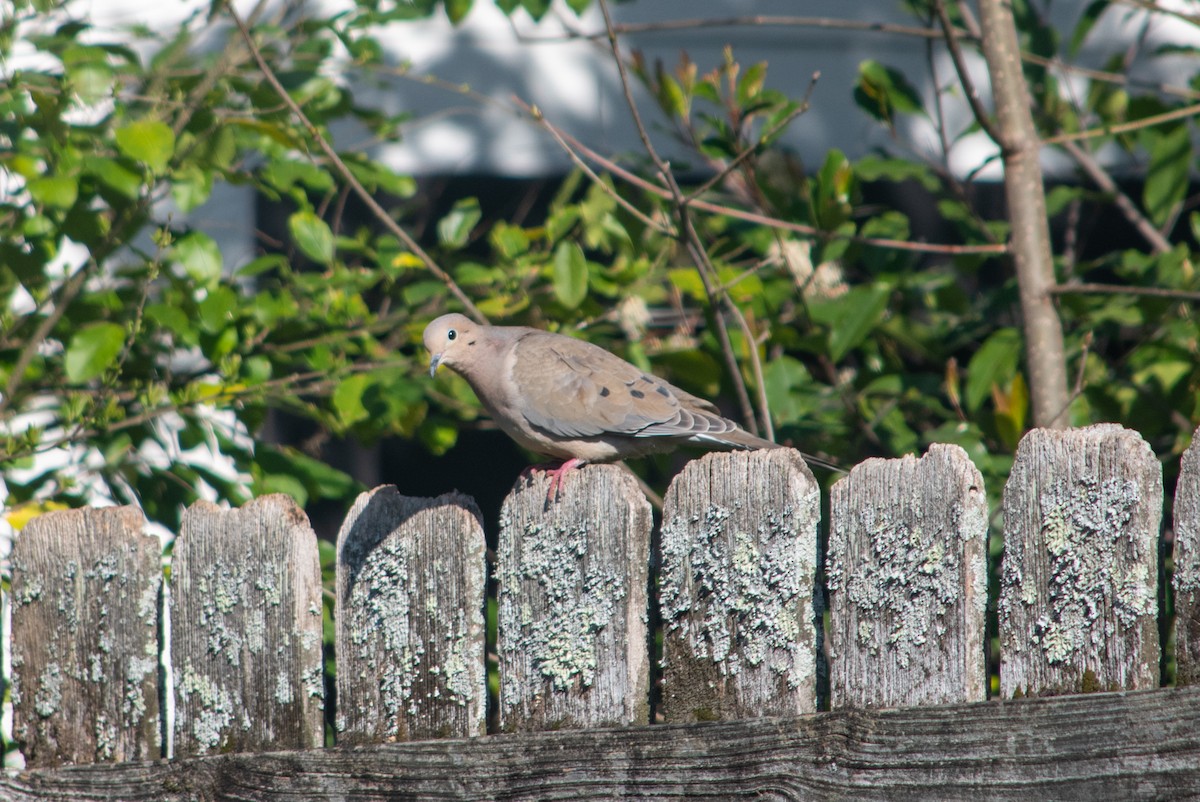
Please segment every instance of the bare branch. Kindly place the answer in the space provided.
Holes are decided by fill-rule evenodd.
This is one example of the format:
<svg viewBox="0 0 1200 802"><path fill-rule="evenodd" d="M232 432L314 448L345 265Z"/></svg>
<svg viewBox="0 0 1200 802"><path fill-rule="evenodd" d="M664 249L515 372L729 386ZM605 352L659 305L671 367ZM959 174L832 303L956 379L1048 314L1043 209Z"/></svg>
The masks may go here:
<svg viewBox="0 0 1200 802"><path fill-rule="evenodd" d="M268 83L317 144L340 176L351 188L377 219L413 253L437 279L441 281L477 322L486 323L487 319L447 272L395 221L353 174L331 145L283 86L263 56L246 24L238 14L231 0L227 0L225 8L237 26L242 37Z"/></svg>
<svg viewBox="0 0 1200 802"><path fill-rule="evenodd" d="M1061 143L1062 147L1101 190L1112 197L1114 204L1118 209L1158 254L1170 253L1172 246L1166 238L1119 187L1109 174L1088 151L1072 140Z"/></svg>
<svg viewBox="0 0 1200 802"><path fill-rule="evenodd" d="M1015 22L1009 0L979 0L983 47L991 79L997 122L996 131L1005 169L1004 181L1011 229L1012 254L1017 276L1035 426L1053 428L1065 427L1068 395L1062 325L1050 291L1056 283L1039 156L1040 145L1031 112L1031 101L1022 71Z"/></svg>
<svg viewBox="0 0 1200 802"><path fill-rule="evenodd" d="M944 0L934 0L934 10L938 17L950 55L968 103L976 120L987 135L995 142L1001 141L993 125L991 116L983 104L976 87L969 74L956 30L946 10Z"/></svg>
<svg viewBox="0 0 1200 802"><path fill-rule="evenodd" d="M1073 283L1059 285L1049 290L1054 295L1073 295L1096 294L1111 295L1144 296L1183 301L1194 302L1200 301L1200 291L1191 291L1154 287L1145 287L1096 283Z"/></svg>
<svg viewBox="0 0 1200 802"><path fill-rule="evenodd" d="M1200 103L1124 123L1103 126L1078 132L1061 134L1043 139L1044 144L1060 144L1093 138L1109 136L1140 130L1175 120L1200 116Z"/></svg>
<svg viewBox="0 0 1200 802"><path fill-rule="evenodd" d="M688 205L692 208L720 215L725 215L771 228L785 230L826 241L845 240L858 244L911 252L950 255L1001 255L1009 251L1005 244L985 245L960 245L918 242L842 234L823 230L815 227L700 199L689 200ZM641 177L594 150L560 129L556 129L562 139L587 159L601 166L607 171L640 190L667 200L671 199L671 193L662 187Z"/></svg>
<svg viewBox="0 0 1200 802"><path fill-rule="evenodd" d="M609 43L620 78L625 99L644 149L655 165L679 216L684 244L697 267L697 271L710 302L723 306L737 319L749 346L748 351L760 393L761 411L768 439L772 434L772 427L763 384L761 362L753 335L740 312L726 293L719 293L713 284L716 271L693 225L687 202L669 166L658 153L649 136L632 93L632 87L606 0L598 0L604 18ZM721 345L747 427L751 432L758 433L755 411L749 397L723 316L718 313L713 316Z"/></svg>

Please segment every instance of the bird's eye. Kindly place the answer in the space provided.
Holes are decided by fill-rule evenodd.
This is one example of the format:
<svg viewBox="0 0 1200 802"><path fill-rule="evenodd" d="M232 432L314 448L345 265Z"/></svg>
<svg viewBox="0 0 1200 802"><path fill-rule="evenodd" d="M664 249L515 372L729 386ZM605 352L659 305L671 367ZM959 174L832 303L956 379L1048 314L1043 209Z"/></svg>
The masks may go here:
<svg viewBox="0 0 1200 802"><path fill-rule="evenodd" d="M457 337L457 333L455 329L451 329L447 331L447 339L451 341L455 340Z"/></svg>

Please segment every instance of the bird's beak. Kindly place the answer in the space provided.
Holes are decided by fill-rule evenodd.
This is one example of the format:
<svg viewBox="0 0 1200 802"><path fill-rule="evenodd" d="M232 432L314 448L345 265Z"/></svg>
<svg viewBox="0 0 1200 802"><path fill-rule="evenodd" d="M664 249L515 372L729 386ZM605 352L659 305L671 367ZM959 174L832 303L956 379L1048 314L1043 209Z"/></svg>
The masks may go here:
<svg viewBox="0 0 1200 802"><path fill-rule="evenodd" d="M442 359L442 354L436 353L431 355L429 374L432 378L434 376L439 365Z"/></svg>

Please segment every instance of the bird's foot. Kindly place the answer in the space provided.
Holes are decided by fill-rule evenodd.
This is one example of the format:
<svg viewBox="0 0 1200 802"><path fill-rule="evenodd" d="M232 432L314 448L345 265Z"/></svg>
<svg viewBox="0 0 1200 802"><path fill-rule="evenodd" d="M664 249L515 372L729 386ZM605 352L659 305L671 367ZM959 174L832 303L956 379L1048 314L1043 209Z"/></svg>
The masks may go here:
<svg viewBox="0 0 1200 802"><path fill-rule="evenodd" d="M542 471L550 474L550 483L547 495L547 502L557 501L559 492L562 487L565 474L586 464L585 460L573 458L557 463L548 463L531 466L525 469L521 475L530 475L535 471Z"/></svg>

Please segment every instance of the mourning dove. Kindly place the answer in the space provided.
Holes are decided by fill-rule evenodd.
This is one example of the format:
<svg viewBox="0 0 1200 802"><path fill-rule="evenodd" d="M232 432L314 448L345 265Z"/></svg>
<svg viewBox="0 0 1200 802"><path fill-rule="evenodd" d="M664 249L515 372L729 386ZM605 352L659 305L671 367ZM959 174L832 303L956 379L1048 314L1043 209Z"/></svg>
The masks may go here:
<svg viewBox="0 0 1200 802"><path fill-rule="evenodd" d="M430 376L443 364L464 377L496 424L517 443L531 451L564 461L552 474L550 494L555 495L565 472L588 463L608 462L670 450L683 443L711 448L748 450L780 446L751 434L720 414L712 403L692 395L591 343L528 327L504 327L477 324L461 314L447 314L432 321L423 332L424 344L431 354Z"/></svg>

